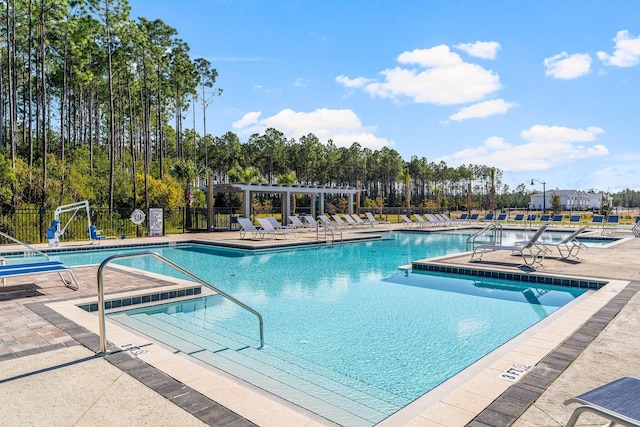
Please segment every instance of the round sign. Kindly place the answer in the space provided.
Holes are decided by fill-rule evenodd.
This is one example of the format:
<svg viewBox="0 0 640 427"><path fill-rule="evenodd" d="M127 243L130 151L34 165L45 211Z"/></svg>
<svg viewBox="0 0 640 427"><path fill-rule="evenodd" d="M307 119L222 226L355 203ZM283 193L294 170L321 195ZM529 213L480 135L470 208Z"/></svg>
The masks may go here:
<svg viewBox="0 0 640 427"><path fill-rule="evenodd" d="M143 223L145 219L146 216L144 212L139 209L135 209L132 213L130 217L131 220L134 224L139 225Z"/></svg>

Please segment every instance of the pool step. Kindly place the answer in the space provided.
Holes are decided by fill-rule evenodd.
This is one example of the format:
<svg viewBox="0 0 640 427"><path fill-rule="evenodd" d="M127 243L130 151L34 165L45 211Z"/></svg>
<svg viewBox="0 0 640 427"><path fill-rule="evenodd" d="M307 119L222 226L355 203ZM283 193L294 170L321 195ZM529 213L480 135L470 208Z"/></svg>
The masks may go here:
<svg viewBox="0 0 640 427"><path fill-rule="evenodd" d="M370 384L342 374L330 369L267 345L261 350L247 344L252 342L249 338L227 329L219 328L220 333L213 333L209 330L204 329L189 319L189 315L181 314L185 317L178 317L162 313L156 313L153 317L177 327L187 329L189 333L197 335L193 340L203 339L212 341L218 344L223 345L257 361L256 363L264 363L324 387L367 405L374 407L383 413L390 414L407 403L407 399L384 390Z"/></svg>
<svg viewBox="0 0 640 427"><path fill-rule="evenodd" d="M382 420L397 410L398 406L362 392L306 369L269 354L264 350L259 350L218 334L209 334L208 339L193 331L194 325L187 322L189 330L173 324L166 320L140 313L135 315L117 314L109 316L130 327L155 338L164 343L278 396L308 409L340 425L370 426Z"/></svg>

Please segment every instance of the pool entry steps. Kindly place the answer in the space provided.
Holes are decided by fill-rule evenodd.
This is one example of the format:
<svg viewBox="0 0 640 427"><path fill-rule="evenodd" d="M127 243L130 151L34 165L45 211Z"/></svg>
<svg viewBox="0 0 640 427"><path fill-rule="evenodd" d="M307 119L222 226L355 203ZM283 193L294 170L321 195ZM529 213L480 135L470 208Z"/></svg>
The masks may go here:
<svg viewBox="0 0 640 427"><path fill-rule="evenodd" d="M350 377L345 376L304 359L294 357L268 345L260 349L245 336L223 328L213 332L198 325L203 320L196 318L180 318L164 313L160 309L152 313L147 309L137 309L122 313L109 314L109 318L149 336L173 348L293 403L340 425L359 426L371 426L385 419L406 403L406 399ZM203 299L196 299L186 304L204 305ZM207 298L221 298L215 295Z"/></svg>

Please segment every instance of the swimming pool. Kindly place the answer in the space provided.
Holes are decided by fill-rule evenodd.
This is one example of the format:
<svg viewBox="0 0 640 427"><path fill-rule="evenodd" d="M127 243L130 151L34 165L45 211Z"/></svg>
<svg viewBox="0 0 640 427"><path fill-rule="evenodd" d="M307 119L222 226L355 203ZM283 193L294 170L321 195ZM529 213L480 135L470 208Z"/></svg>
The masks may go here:
<svg viewBox="0 0 640 427"><path fill-rule="evenodd" d="M265 348L259 351L256 318L217 296L111 314L112 319L119 321L200 360L211 364L339 424L371 426L392 414L583 293L583 289L556 287L525 283L410 272L397 269L411 261L463 251L466 243L466 235L427 233L391 233L388 239L351 244L272 251L249 252L195 245L152 248L157 252L236 297L262 313L265 324ZM56 255L63 261L77 265L99 262L107 256L124 251L119 250ZM175 274L151 257L118 261L133 267L170 275Z"/></svg>

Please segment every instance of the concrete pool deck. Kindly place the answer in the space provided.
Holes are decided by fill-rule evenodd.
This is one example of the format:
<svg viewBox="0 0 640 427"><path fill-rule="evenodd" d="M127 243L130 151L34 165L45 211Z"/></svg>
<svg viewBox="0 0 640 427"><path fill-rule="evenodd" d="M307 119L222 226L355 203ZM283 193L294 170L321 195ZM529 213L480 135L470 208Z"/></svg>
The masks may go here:
<svg viewBox="0 0 640 427"><path fill-rule="evenodd" d="M331 425L327 421L172 353L167 349L131 335L131 331L119 330L109 322L107 336L114 352L105 357L94 356L99 348L95 315L73 311L71 301L96 296L96 270L96 266L73 268L82 286L77 292L63 287L56 274L9 279L7 284L34 283L40 287L37 296L0 301L0 400L3 404L3 423L39 425L146 425ZM592 248L580 254L582 262L570 263L548 257L539 273L601 279L612 282L544 322L479 364L420 399L379 425L445 426L474 425L561 426L567 421L573 408L562 405L566 399L622 376L640 376L640 366L636 363L640 350L637 329L640 325L639 262L640 238L629 238L610 247ZM272 245L294 241L240 241L236 231L102 242L112 244L152 243L163 241L206 240L225 244ZM108 269L106 293L111 294L128 292L136 289L174 285L125 271ZM520 271L517 261L508 254L496 252L485 256L482 263L472 265L493 270ZM515 384L497 377L514 362L534 366ZM469 254L438 258L439 264L468 265ZM303 233L295 240L312 244L316 233ZM344 237L358 237L361 231L346 231ZM590 425L598 421L585 416L581 425Z"/></svg>

